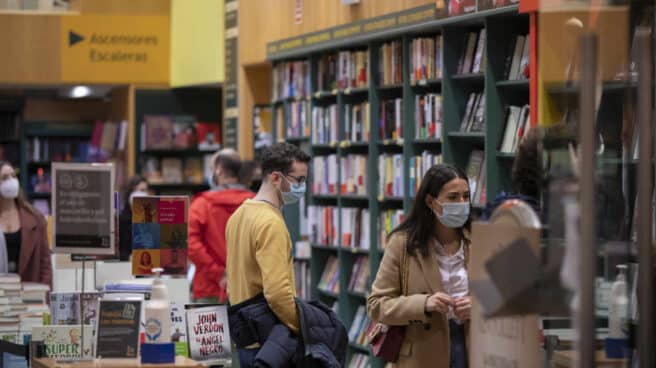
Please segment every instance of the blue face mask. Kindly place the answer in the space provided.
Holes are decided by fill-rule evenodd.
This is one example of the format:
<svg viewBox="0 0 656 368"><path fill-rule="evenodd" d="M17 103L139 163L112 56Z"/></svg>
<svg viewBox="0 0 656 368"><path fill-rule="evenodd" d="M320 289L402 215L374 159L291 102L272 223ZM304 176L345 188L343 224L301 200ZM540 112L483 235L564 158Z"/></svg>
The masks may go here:
<svg viewBox="0 0 656 368"><path fill-rule="evenodd" d="M306 190L306 183L293 183L285 177L285 178L290 184L290 191L286 192L281 192L283 204L287 205L288 204L292 204L297 202L304 197Z"/></svg>
<svg viewBox="0 0 656 368"><path fill-rule="evenodd" d="M444 225L451 228L460 228L466 223L469 218L470 212L470 202L453 202L441 203L438 201L437 203L441 205L442 209L442 215L438 214L434 209L433 211L440 222Z"/></svg>

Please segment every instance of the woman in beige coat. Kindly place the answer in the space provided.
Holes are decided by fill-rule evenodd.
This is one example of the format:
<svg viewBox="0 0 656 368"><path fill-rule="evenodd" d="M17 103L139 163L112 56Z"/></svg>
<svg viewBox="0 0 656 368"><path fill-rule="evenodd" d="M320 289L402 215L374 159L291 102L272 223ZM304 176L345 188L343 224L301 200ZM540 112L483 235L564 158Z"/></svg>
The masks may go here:
<svg viewBox="0 0 656 368"><path fill-rule="evenodd" d="M436 165L427 172L418 190L414 204L406 220L391 233L367 303L368 311L373 320L389 326L406 326L406 336L401 346L397 367L404 367L467 368L467 350L466 345L471 306L466 266L469 250L469 243L466 234L470 221L470 193L466 175L458 168L448 165ZM406 251L405 267L401 266ZM405 286L405 294L401 289L402 282Z"/></svg>

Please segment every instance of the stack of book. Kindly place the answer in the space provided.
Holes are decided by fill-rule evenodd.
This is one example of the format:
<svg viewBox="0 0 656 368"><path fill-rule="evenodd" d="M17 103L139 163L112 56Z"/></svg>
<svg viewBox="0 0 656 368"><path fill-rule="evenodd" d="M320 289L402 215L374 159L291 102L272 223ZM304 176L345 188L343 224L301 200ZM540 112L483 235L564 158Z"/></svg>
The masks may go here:
<svg viewBox="0 0 656 368"><path fill-rule="evenodd" d="M369 355L367 355L360 353L357 353L353 354L348 366L348 368L367 368L371 367L371 364Z"/></svg>
<svg viewBox="0 0 656 368"><path fill-rule="evenodd" d="M403 210L387 210L380 213L378 226L379 230L379 244L380 248L384 250L387 242L388 236L396 227L400 225L403 220L405 215Z"/></svg>
<svg viewBox="0 0 656 368"><path fill-rule="evenodd" d="M294 101L286 105L288 110L286 115L288 118L286 124L287 129L286 134L287 138L310 137L310 118L309 114L310 110L310 105L309 101Z"/></svg>
<svg viewBox="0 0 656 368"><path fill-rule="evenodd" d="M381 86L396 85L401 84L403 81L402 68L403 70L402 45L402 41L392 41L383 44L379 50L379 72L380 78L379 82Z"/></svg>
<svg viewBox="0 0 656 368"><path fill-rule="evenodd" d="M286 98L302 98L307 96L310 91L310 63L306 60L301 61L281 62L275 65L273 71L273 99L276 100Z"/></svg>
<svg viewBox="0 0 656 368"><path fill-rule="evenodd" d="M338 114L337 105L333 104L325 107L319 106L312 107L312 137L311 144L327 144L336 143L339 137L338 130Z"/></svg>
<svg viewBox="0 0 656 368"><path fill-rule="evenodd" d="M480 150L475 150L470 153L470 157L466 169L466 174L468 178L471 196L471 203L475 205L485 205L486 201L486 176L484 152Z"/></svg>
<svg viewBox="0 0 656 368"><path fill-rule="evenodd" d="M366 101L358 104L346 104L344 107L344 140L352 142L368 142L370 138L370 134L371 128L369 114L369 103Z"/></svg>
<svg viewBox="0 0 656 368"><path fill-rule="evenodd" d="M485 53L486 29L484 28L477 32L470 32L466 34L466 45L460 57L457 69L457 74L474 74L483 73L485 70Z"/></svg>
<svg viewBox="0 0 656 368"><path fill-rule="evenodd" d="M504 153L516 153L519 144L524 136L528 133L531 128L530 121L530 108L528 104L523 106L509 106L507 110L507 117L503 137L499 146L499 152Z"/></svg>
<svg viewBox="0 0 656 368"><path fill-rule="evenodd" d="M365 346L367 342L366 337L368 329L371 323L371 321L368 316L364 305L360 305L357 310L354 318L348 333L349 342L354 343L361 346Z"/></svg>
<svg viewBox="0 0 656 368"><path fill-rule="evenodd" d="M215 122L198 122L194 116L184 115L146 115L141 126L141 139L140 146L142 151L151 150L184 150L197 149L203 151L214 151L220 148L220 124Z"/></svg>
<svg viewBox="0 0 656 368"><path fill-rule="evenodd" d="M440 94L428 94L426 95L419 95L415 96L415 113L416 131L415 138L420 139L441 139L442 133L443 116L442 113L442 99Z"/></svg>
<svg viewBox="0 0 656 368"><path fill-rule="evenodd" d="M368 285L370 276L370 265L368 256L359 256L354 263L349 283L348 290L357 293L361 293L363 294L367 292Z"/></svg>
<svg viewBox="0 0 656 368"><path fill-rule="evenodd" d="M336 195L338 191L338 157L335 153L327 156L315 156L312 163L313 173L312 192L316 195Z"/></svg>
<svg viewBox="0 0 656 368"><path fill-rule="evenodd" d="M442 34L431 37L417 38L412 40L410 54L411 52L411 67L410 80L413 85L425 80L438 79L442 77L442 56L443 52L442 45Z"/></svg>
<svg viewBox="0 0 656 368"><path fill-rule="evenodd" d="M423 151L421 155L410 159L409 166L409 174L410 178L409 185L409 195L413 197L419 188L423 178L426 173L431 167L442 163L442 154L435 154L429 151Z"/></svg>
<svg viewBox="0 0 656 368"><path fill-rule="evenodd" d="M338 76L337 85L339 89L356 88L363 88L368 86L368 50L358 50L356 51L341 51L338 55Z"/></svg>
<svg viewBox="0 0 656 368"><path fill-rule="evenodd" d="M403 154L384 154L379 157L379 184L378 193L380 198L391 197L403 197L404 190L403 187Z"/></svg>
<svg viewBox="0 0 656 368"><path fill-rule="evenodd" d="M403 122L403 117L402 98L395 98L397 99L383 100L381 101L380 114L380 139L383 140L388 139L397 140L403 138L402 130Z"/></svg>
<svg viewBox="0 0 656 368"><path fill-rule="evenodd" d="M20 275L14 274L1 274L0 279L0 313L0 339L16 343L23 343L25 335L31 335L33 327L43 326L44 315L49 311L46 298L50 289L47 285L32 283L21 283Z"/></svg>
<svg viewBox="0 0 656 368"><path fill-rule="evenodd" d="M341 208L342 233L341 246L346 248L369 249L370 245L369 229L370 217L368 209L358 208Z"/></svg>
<svg viewBox="0 0 656 368"><path fill-rule="evenodd" d="M340 158L341 181L340 190L340 194L365 196L367 193L367 161L368 157L364 155L349 154Z"/></svg>
<svg viewBox="0 0 656 368"><path fill-rule="evenodd" d="M332 91L337 89L337 60L338 56L334 53L330 53L328 54L323 54L320 58L317 63L317 91Z"/></svg>
<svg viewBox="0 0 656 368"><path fill-rule="evenodd" d="M339 261L337 257L331 256L327 261L323 272L320 280L318 284L318 289L327 292L338 294L340 290L339 276L340 272Z"/></svg>
<svg viewBox="0 0 656 368"><path fill-rule="evenodd" d="M483 132L485 129L485 93L471 93L468 100L465 111L465 114L461 122L460 131L463 132Z"/></svg>
<svg viewBox="0 0 656 368"><path fill-rule="evenodd" d="M510 44L511 49L508 52L505 68L505 74L508 80L515 80L528 79L530 76L530 38L526 35L516 35Z"/></svg>
<svg viewBox="0 0 656 368"><path fill-rule="evenodd" d="M339 209L334 207L308 206L308 219L310 230L311 243L326 246L337 246L338 238L338 213Z"/></svg>

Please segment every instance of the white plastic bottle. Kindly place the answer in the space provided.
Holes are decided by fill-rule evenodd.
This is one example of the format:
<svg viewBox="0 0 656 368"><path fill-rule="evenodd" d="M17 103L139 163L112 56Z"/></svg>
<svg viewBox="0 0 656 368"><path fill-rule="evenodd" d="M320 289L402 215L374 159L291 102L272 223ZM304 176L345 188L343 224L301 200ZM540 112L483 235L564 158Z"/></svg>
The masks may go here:
<svg viewBox="0 0 656 368"><path fill-rule="evenodd" d="M616 280L611 287L609 313L609 333L608 337L613 338L626 338L626 335L622 329L622 319L626 319L628 316L628 305L627 284L626 279L627 265L618 265L617 267L619 271Z"/></svg>
<svg viewBox="0 0 656 368"><path fill-rule="evenodd" d="M170 342L170 303L166 284L160 279L160 273L164 270L160 268L156 268L152 271L156 273L156 277L153 281L150 301L146 302L145 311L145 343L165 343Z"/></svg>

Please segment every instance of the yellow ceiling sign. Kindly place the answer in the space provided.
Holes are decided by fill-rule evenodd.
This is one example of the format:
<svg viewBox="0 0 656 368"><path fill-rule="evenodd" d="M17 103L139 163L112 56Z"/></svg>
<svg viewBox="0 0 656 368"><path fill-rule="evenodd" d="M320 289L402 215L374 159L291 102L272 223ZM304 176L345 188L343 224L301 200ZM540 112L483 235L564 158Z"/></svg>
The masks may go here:
<svg viewBox="0 0 656 368"><path fill-rule="evenodd" d="M87 83L169 83L170 48L170 22L168 16L83 15L62 16L61 29L61 77L63 81Z"/></svg>

